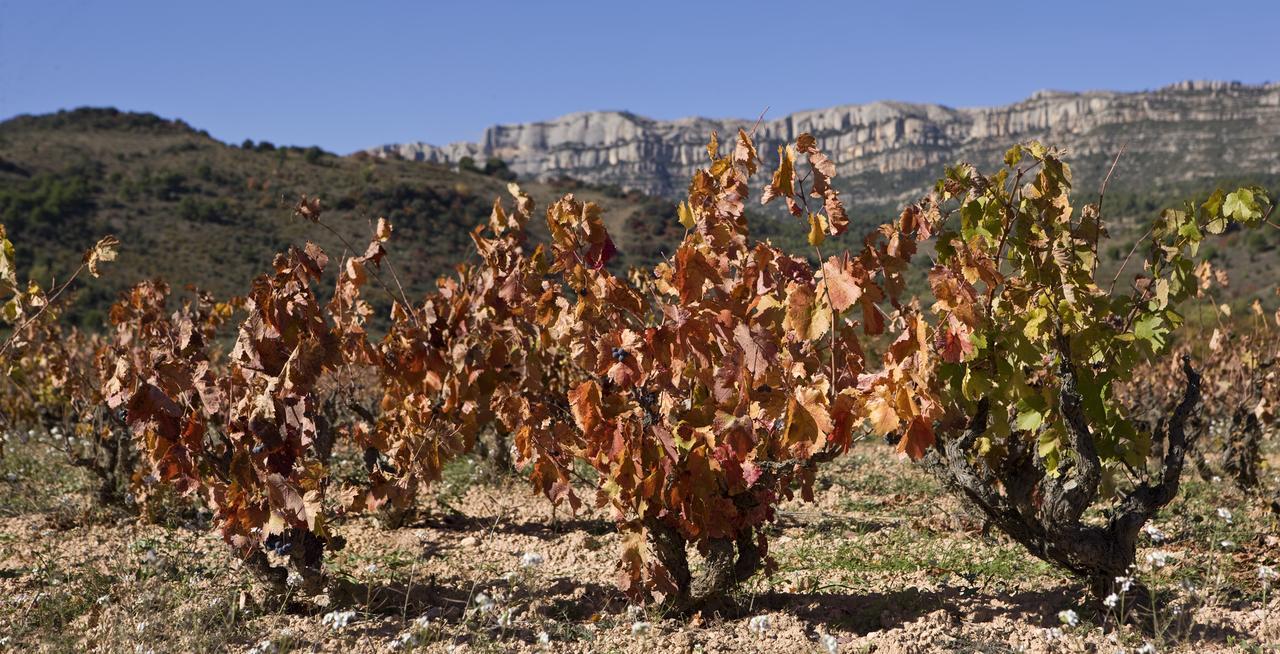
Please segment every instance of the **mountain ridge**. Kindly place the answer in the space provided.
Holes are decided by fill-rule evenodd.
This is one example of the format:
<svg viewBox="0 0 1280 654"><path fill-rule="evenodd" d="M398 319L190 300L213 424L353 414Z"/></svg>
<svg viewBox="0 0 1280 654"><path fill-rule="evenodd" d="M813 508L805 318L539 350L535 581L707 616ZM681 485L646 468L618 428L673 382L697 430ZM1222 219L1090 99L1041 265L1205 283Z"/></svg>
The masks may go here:
<svg viewBox="0 0 1280 654"><path fill-rule="evenodd" d="M1280 158L1272 156L1280 142L1280 83L1251 84L1216 81L1185 81L1152 90L1130 92L1041 90L1012 105L963 108L888 100L800 111L758 124L755 142L768 163L779 145L806 131L812 133L865 204L889 206L912 198L941 165L965 159L990 166L1010 143L1036 138L1067 147L1074 158L1110 159L1126 141L1127 159L1138 159L1146 173L1142 183L1177 182L1213 174L1280 173ZM419 142L383 145L364 151L372 155L455 165L463 158L502 158L517 175L531 179L573 178L669 197L678 196L690 174L705 162L705 143L713 129L726 141L738 127L751 128L755 120L690 117L663 121L625 111L574 112L547 121L487 127L480 142L436 146ZM1141 162L1172 150L1191 157L1183 171ZM1220 148L1205 140L1221 134Z"/></svg>

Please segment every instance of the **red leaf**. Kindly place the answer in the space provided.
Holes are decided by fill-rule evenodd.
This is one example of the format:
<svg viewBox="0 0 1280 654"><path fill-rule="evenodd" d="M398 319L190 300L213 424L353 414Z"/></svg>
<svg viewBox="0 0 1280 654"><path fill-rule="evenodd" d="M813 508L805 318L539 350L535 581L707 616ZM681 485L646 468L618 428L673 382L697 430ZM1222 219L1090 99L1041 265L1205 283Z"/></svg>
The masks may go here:
<svg viewBox="0 0 1280 654"><path fill-rule="evenodd" d="M900 453L906 453L913 461L923 458L927 449L935 443L936 437L932 427L926 419L918 415L910 424L906 433L899 442L897 448Z"/></svg>

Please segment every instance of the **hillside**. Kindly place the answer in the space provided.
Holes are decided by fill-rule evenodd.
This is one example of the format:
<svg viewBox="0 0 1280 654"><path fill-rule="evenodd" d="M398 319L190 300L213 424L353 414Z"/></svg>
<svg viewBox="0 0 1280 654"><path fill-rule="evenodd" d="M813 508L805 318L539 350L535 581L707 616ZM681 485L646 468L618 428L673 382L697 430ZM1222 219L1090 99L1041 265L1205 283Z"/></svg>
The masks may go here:
<svg viewBox="0 0 1280 654"><path fill-rule="evenodd" d="M103 234L116 234L122 242L120 257L101 280L89 280L74 316L84 324L99 325L116 293L134 281L159 275L177 289L193 283L220 296L245 292L252 277L269 270L273 252L311 239L339 255L343 244L325 230L292 217L292 207L302 193L322 198L326 219L358 248L368 241L368 221L385 215L397 228L391 254L399 276L411 293L426 291L438 274L448 273L471 252L470 229L488 218L494 197L507 197L506 180L478 173L452 171L442 166L364 157L340 157L312 148L285 148L262 143L239 147L224 144L182 122L106 109L82 109L43 116L22 116L0 123L0 219L17 245L20 275L31 273L42 282L75 269L80 253ZM568 182L524 184L541 207L568 191L606 206L609 224L621 251L617 266L653 260L661 244L676 241L680 234L671 201Z"/></svg>
<svg viewBox="0 0 1280 654"><path fill-rule="evenodd" d="M72 317L85 326L100 326L115 295L138 279L160 276L177 289L193 283L222 297L244 292L253 277L267 271L274 252L311 239L339 255L343 244L328 232L292 217L292 206L302 193L322 198L328 221L359 248L368 236L368 222L384 215L397 227L391 254L399 276L411 294L428 290L436 277L470 256L469 230L487 218L494 198L506 195L502 166L491 175L432 162L359 154L342 158L315 148L277 147L267 143L225 144L180 121L106 109L82 109L41 116L22 116L0 123L0 219L18 245L20 275L30 272L44 283L75 268L80 253L102 234L116 234L123 242L119 259L102 279L87 281ZM542 176L542 181L520 180L541 207L568 191L601 204L621 253L613 266L652 265L682 236L671 201L595 181ZM1115 182L1137 175L1127 168L1139 162L1131 144L1107 194L1114 241L1104 252L1103 269L1116 264L1159 209L1208 190L1217 182L1249 181L1280 189L1280 174L1249 174L1229 166L1184 179L1128 188ZM1235 297L1261 296L1274 305L1271 291L1280 275L1280 229L1227 236L1226 245L1208 253L1231 267ZM874 205L863 200L861 185L884 183L887 178L855 173L848 188L855 228L826 247L833 251L859 242L867 230L892 213L896 204ZM752 221L753 233L801 254L808 252L801 223L790 219ZM1081 177L1079 203L1089 201L1091 157L1072 160ZM942 172L943 162L910 172L912 185L923 188ZM1174 164L1185 159L1177 152L1165 157ZM1274 156L1259 163L1260 169L1276 163ZM1186 133L1196 126L1170 126ZM511 159L510 167L519 172L518 158Z"/></svg>

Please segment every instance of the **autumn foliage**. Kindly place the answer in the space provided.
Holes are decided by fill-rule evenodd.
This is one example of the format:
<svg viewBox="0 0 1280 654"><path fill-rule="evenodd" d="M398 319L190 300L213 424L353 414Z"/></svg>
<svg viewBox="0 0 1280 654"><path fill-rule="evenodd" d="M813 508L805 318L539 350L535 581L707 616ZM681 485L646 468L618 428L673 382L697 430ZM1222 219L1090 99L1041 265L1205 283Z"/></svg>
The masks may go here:
<svg viewBox="0 0 1280 654"><path fill-rule="evenodd" d="M617 251L597 206L567 195L544 210L549 243L532 244L528 227L537 214L532 198L511 183L512 207L496 200L490 220L472 231L478 262L461 264L423 299L405 296L392 268L393 226L379 219L362 254L354 246L337 262L313 243L281 253L242 299L220 302L198 292L171 312L169 288L159 281L139 284L113 307L108 336L65 335L44 292L16 283L11 245L0 230L0 299L13 332L3 348L15 390L0 395L7 415L31 416L57 403L75 429L141 451L143 463L127 482L141 502L158 483L209 505L222 536L253 568L278 585L324 586L323 552L343 545L330 526L335 516L408 507L451 459L473 452L484 437L526 475L535 491L575 512L587 504L609 511L623 537L617 578L629 597L700 605L771 565L766 528L784 498L812 496L815 470L868 433L886 437L900 453L921 462L1032 552L1090 580L1099 594L1132 563L1136 530L1174 495L1190 436L1187 422L1205 387L1198 371L1180 361L1159 420L1137 420L1121 389L1143 365L1162 365L1181 318L1179 304L1205 290L1193 256L1203 237L1266 220L1273 206L1260 189L1239 189L1163 215L1153 228L1144 268L1127 288L1099 278L1097 252L1107 228L1099 205L1073 206L1071 169L1058 153L1037 143L1015 146L994 175L964 164L950 168L931 193L864 237L858 250L824 256L825 239L848 231L849 215L833 183L836 167L807 133L779 149L777 167L754 200L750 188L763 166L748 132L723 150L715 135L676 215L686 234L665 262L621 276L608 266ZM750 236L748 207L777 201L807 226L812 256L786 252ZM336 448L360 453L363 475L336 477L329 459ZM368 403L326 391L350 374L368 380ZM907 293L912 261L928 255L927 294ZM368 292L392 298L381 339L369 333L376 316ZM295 214L326 229L319 199L302 197ZM1274 374L1248 410L1274 417ZM87 254L84 265L93 275L115 250L106 240ZM1115 508L1105 527L1082 522L1084 511L1103 502ZM1263 380L1262 361L1221 370ZM696 549L705 561L698 575L688 555ZM221 333L235 336L229 351L218 344Z"/></svg>

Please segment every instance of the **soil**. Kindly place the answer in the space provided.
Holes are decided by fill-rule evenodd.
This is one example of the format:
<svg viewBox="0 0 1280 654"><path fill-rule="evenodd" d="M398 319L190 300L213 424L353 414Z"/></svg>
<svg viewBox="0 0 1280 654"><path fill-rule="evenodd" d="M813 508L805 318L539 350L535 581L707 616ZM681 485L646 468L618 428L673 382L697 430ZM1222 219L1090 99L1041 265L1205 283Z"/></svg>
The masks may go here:
<svg viewBox="0 0 1280 654"><path fill-rule="evenodd" d="M347 545L328 559L329 573L346 581L347 597L273 598L259 587L201 520L165 526L93 512L85 498L71 498L61 508L0 517L0 650L146 652L221 650L335 652L595 652L735 654L741 652L1133 652L1151 639L1160 652L1280 651L1280 592L1263 600L1247 574L1262 562L1276 563L1276 521L1235 493L1237 522L1250 524L1255 537L1218 554L1220 583L1211 590L1171 594L1183 614L1152 635L1140 625L1114 629L1114 619L1088 608L1083 587L995 535L983 536L980 523L910 466L877 447L843 461L824 474L816 503L786 502L771 536L771 552L781 568L751 580L734 599L738 608L719 614L665 615L657 607L629 608L614 584L618 539L609 516L596 510L570 515L533 495L516 479L473 483L428 497L405 527L383 529L375 515L348 519L334 526ZM1160 525L1173 535L1169 565L1157 573L1171 588L1185 571L1202 566L1215 552L1195 546L1198 526L1172 518ZM354 611L341 630L326 623L326 614ZM1067 627L1058 616L1076 610L1081 624Z"/></svg>

